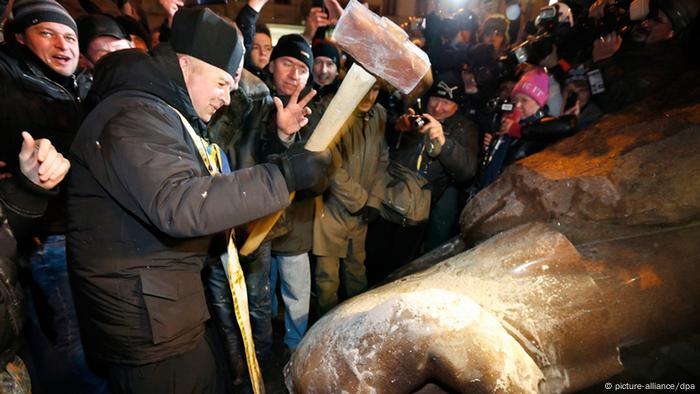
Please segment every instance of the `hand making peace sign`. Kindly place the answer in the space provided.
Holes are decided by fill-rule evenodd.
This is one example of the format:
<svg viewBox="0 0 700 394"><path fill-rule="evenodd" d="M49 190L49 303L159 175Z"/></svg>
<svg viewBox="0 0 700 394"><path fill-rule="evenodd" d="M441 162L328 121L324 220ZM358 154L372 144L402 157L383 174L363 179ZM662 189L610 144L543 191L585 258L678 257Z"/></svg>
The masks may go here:
<svg viewBox="0 0 700 394"><path fill-rule="evenodd" d="M289 141L293 134L297 132L308 123L307 116L312 113L311 109L306 106L316 94L316 90L312 90L299 101L299 96L304 87L301 83L290 97L286 107L278 97L273 98L277 111L276 121L279 138L285 141Z"/></svg>

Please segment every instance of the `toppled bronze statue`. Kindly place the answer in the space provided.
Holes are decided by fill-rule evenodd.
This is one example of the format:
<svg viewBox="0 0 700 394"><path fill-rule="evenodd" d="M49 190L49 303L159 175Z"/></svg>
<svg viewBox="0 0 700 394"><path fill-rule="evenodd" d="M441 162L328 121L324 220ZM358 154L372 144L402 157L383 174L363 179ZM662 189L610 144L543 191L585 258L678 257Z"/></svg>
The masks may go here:
<svg viewBox="0 0 700 394"><path fill-rule="evenodd" d="M438 391L527 393L544 392L575 392L621 372L620 348L683 333L697 333L700 316L700 192L700 104L683 104L675 109L652 108L648 103L604 119L601 123L511 166L496 182L481 192L465 208L461 216L462 237L407 266L397 280L345 302L318 321L310 330L286 367L287 383L291 392L405 393Z"/></svg>

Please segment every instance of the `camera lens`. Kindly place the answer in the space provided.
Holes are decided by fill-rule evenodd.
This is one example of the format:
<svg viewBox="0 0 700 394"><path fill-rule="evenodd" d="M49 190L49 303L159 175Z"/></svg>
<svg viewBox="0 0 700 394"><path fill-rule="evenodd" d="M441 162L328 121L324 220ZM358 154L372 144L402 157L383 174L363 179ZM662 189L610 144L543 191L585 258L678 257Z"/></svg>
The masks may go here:
<svg viewBox="0 0 700 394"><path fill-rule="evenodd" d="M422 116L416 115L410 117L411 128L418 129L422 128L425 124L425 120Z"/></svg>

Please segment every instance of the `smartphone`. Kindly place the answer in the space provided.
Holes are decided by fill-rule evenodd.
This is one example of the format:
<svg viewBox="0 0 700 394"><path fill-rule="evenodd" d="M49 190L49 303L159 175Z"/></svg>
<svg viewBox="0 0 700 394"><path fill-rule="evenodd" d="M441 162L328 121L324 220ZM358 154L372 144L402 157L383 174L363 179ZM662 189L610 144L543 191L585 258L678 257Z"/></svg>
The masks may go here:
<svg viewBox="0 0 700 394"><path fill-rule="evenodd" d="M318 28L312 40L312 44L316 44L325 40L327 35L328 27L324 26ZM312 0L312 7L318 7L322 9L323 13L328 15L328 11L324 4L324 0Z"/></svg>
<svg viewBox="0 0 700 394"><path fill-rule="evenodd" d="M578 99L578 95L575 91L571 91L568 96L565 104L564 109L565 111L570 109L573 108L576 103Z"/></svg>

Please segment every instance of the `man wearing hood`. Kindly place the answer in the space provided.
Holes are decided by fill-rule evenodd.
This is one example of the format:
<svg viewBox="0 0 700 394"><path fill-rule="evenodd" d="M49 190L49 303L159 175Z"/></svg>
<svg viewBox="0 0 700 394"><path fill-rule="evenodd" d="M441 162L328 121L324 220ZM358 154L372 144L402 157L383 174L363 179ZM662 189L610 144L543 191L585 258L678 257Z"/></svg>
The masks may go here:
<svg viewBox="0 0 700 394"><path fill-rule="evenodd" d="M173 393L214 392L215 366L211 350L204 339L205 323L209 318L200 274L214 237L234 227L288 206L288 193L314 184L328 165L327 155L303 151L280 155L274 164L263 164L229 173L227 162L216 145L207 142L206 124L219 108L229 103L231 90L236 89L243 64L244 45L236 28L209 10L180 9L175 15L169 44L160 44L149 55L133 49L105 55L96 69L92 101L98 104L85 120L72 147L73 172L69 188L71 229L68 241L74 290L83 332L90 332L85 344L89 358L103 363L112 392L146 393L163 392ZM292 121L303 122L307 109L300 105L289 105L281 109Z"/></svg>

